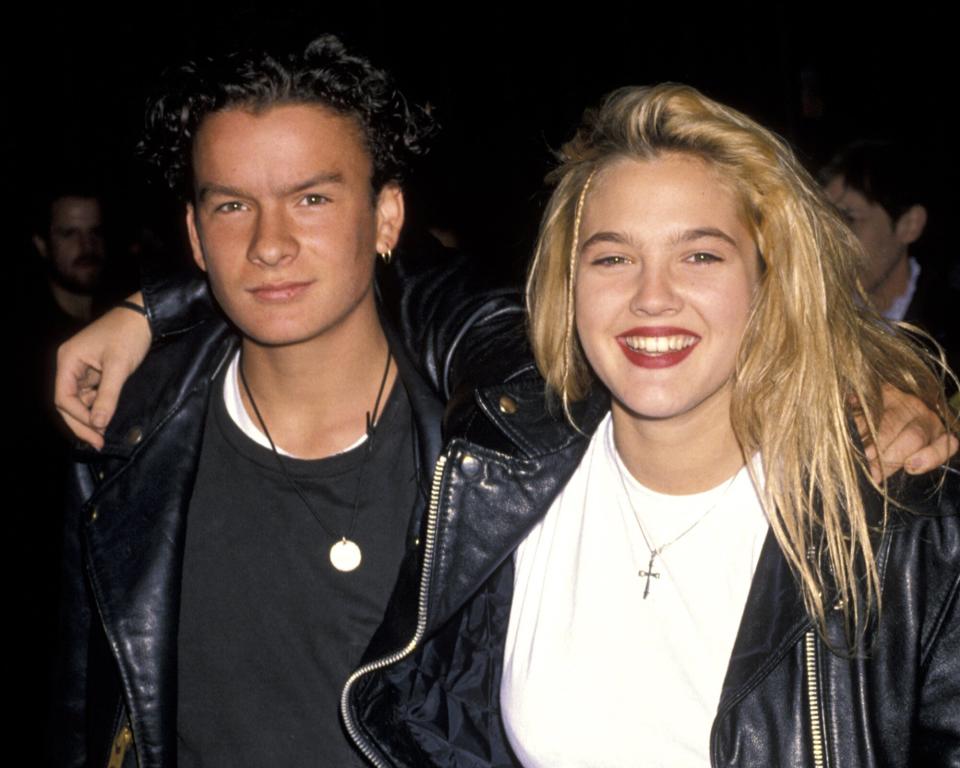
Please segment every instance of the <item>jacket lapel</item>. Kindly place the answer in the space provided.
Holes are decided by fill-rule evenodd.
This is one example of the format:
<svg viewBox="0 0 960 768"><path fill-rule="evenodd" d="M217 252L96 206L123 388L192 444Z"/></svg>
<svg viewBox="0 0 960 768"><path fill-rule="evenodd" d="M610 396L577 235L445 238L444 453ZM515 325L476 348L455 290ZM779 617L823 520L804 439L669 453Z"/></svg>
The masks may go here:
<svg viewBox="0 0 960 768"><path fill-rule="evenodd" d="M805 610L795 577L772 532L767 534L752 582L722 689L718 709L718 718L752 689L780 660L812 624Z"/></svg>
<svg viewBox="0 0 960 768"><path fill-rule="evenodd" d="M416 630L417 614L411 607L417 605L420 582L421 551L419 544L425 511L429 502L432 473L442 449L440 425L443 413L443 404L409 359L399 335L390 323L381 316L382 324L398 369L398 376L405 389L411 408L414 433L414 451L420 494L411 518L407 536L407 550L383 619L364 653L363 662L392 653L409 642Z"/></svg>
<svg viewBox="0 0 960 768"><path fill-rule="evenodd" d="M510 439L513 454L519 448L520 459L469 440L473 435L484 436L488 427L480 423L466 433L467 440L454 440L448 451L434 560L430 583L428 631L439 626L463 605L503 563L546 512L578 466L596 427L609 405L602 393L579 406L573 416L581 431L574 430L558 408L547 408L543 380L537 375L477 392L478 404L498 433Z"/></svg>
<svg viewBox="0 0 960 768"><path fill-rule="evenodd" d="M442 450L442 439L440 427L443 415L444 407L438 396L430 387L410 360L399 334L385 318L381 317L383 328L392 354L397 365L399 379L404 387L411 406L415 435L415 456L418 481L421 487L421 494L424 499L429 499L429 487L433 468Z"/></svg>
<svg viewBox="0 0 960 768"><path fill-rule="evenodd" d="M121 445L130 458L107 462L111 469L92 498L84 506L84 535L86 567L102 625L117 662L138 750L148 765L162 765L175 759L177 642L182 565L187 511L197 470L212 375L184 375L184 370L162 354L149 358L123 395L135 410L118 412L112 423L114 445ZM221 336L199 356L207 366L216 367L215 354L223 361L234 347L234 340ZM175 384L163 386L170 371L178 375ZM144 402L153 407L144 421Z"/></svg>

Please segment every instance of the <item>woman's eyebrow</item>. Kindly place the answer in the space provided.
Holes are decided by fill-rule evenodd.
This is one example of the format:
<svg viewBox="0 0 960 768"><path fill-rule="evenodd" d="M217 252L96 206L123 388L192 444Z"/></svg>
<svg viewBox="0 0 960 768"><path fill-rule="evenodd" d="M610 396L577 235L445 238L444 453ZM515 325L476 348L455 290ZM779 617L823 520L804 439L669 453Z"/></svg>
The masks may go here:
<svg viewBox="0 0 960 768"><path fill-rule="evenodd" d="M728 243L734 247L738 247L738 245L732 237L720 229L713 227L698 227L679 232L674 238L674 243L685 243L704 238L718 238Z"/></svg>
<svg viewBox="0 0 960 768"><path fill-rule="evenodd" d="M634 245L634 240L624 233L609 231L600 231L592 235L582 243L580 250L582 251L595 244L603 242L621 245Z"/></svg>

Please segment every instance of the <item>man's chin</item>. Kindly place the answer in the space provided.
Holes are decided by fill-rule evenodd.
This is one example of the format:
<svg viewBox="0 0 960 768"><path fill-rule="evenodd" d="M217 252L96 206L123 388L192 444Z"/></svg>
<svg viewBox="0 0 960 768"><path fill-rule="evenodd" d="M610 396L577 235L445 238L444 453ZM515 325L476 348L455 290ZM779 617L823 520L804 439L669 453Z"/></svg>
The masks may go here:
<svg viewBox="0 0 960 768"><path fill-rule="evenodd" d="M102 284L102 270L98 270L95 275L51 275L51 281L64 290L77 295L90 296L94 295Z"/></svg>

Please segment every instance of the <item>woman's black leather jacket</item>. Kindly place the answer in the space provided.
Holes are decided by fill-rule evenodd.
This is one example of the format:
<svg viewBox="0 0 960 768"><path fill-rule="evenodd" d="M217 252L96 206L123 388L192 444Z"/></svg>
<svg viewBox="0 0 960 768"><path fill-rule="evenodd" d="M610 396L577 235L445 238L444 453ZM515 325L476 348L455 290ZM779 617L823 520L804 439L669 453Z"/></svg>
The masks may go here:
<svg viewBox="0 0 960 768"><path fill-rule="evenodd" d="M905 510L890 510L890 522L876 540L882 587L882 611L852 655L847 651L840 613L832 613L827 639L818 634L803 607L796 580L771 533L764 544L730 660L709 742L713 766L960 766L960 474L954 467L922 477L896 476L891 485ZM409 587L406 610L417 612L417 623L396 634L385 632L345 690L343 710L352 732L375 764L413 766L515 766L499 718L499 681L513 585L512 553L575 470L588 440L551 412L541 379L531 370L475 391L473 399L448 409L448 444L436 468L417 571L419 593ZM590 435L607 407L596 397L575 415L584 432ZM864 482L863 491L872 519L882 519L882 499ZM603 706L598 702L570 701L576 707ZM643 765L643 744L637 744L637 765ZM557 680L557 696L564 696L563 680ZM657 696L657 691L638 691L637 696Z"/></svg>

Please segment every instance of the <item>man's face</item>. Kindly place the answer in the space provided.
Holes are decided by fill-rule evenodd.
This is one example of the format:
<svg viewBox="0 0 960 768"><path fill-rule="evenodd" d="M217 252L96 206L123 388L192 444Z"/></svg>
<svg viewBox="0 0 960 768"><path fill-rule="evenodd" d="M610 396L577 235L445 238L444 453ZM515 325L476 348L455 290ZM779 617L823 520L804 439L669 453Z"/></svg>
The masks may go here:
<svg viewBox="0 0 960 768"><path fill-rule="evenodd" d="M100 204L96 198L68 196L56 199L51 205L50 226L47 238L35 238L35 243L42 256L48 263L51 279L64 288L77 293L86 294L93 292L98 286L105 262L105 251L102 230L102 216Z"/></svg>
<svg viewBox="0 0 960 768"><path fill-rule="evenodd" d="M867 259L861 270L861 280L866 291L872 294L880 289L899 264L908 258L908 242L898 231L896 224L882 206L869 200L859 191L846 185L844 178L839 176L832 178L825 188L826 195L837 208L863 246Z"/></svg>
<svg viewBox="0 0 960 768"><path fill-rule="evenodd" d="M195 204L187 206L187 224L195 262L208 273L213 292L227 315L253 341L270 346L303 343L347 324L361 306L373 301L372 282L375 253L394 248L403 220L403 198L397 186L388 184L375 199L371 189L372 163L356 121L315 105L280 105L257 114L237 108L211 114L201 124L194 143Z"/></svg>

